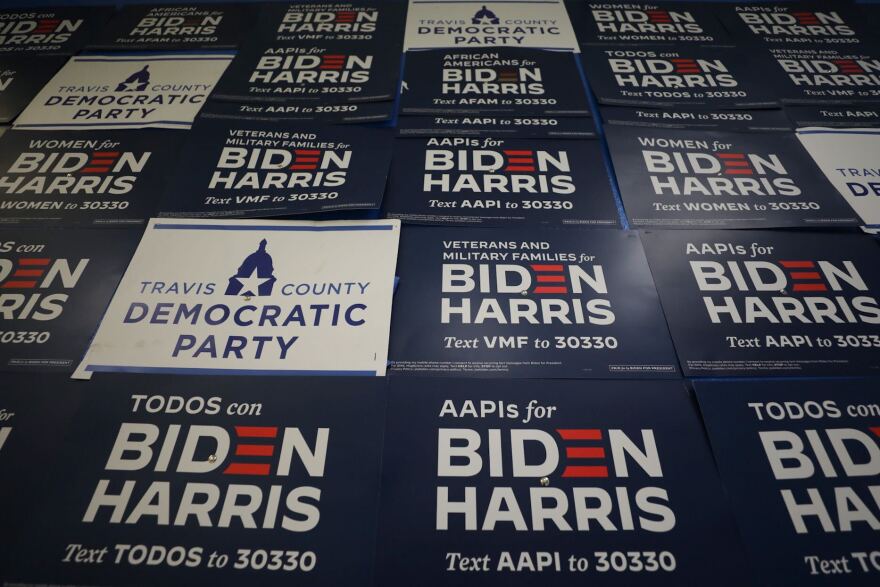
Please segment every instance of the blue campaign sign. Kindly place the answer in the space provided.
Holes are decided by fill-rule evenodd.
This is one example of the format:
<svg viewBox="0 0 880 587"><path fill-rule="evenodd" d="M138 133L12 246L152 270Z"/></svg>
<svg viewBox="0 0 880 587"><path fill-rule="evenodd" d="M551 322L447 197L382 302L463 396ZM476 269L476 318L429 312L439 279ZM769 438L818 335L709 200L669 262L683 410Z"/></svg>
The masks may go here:
<svg viewBox="0 0 880 587"><path fill-rule="evenodd" d="M188 5L125 5L117 12L101 33L88 47L98 49L147 50L228 49L237 47L240 40L249 30L251 24L250 19L253 10L237 4L198 4Z"/></svg>
<svg viewBox="0 0 880 587"><path fill-rule="evenodd" d="M759 58L760 54L738 48L708 47L677 45L673 47L652 45L643 47L609 47L593 46L581 48L585 71L598 101L603 104L614 105L660 107L676 105L721 108L764 108L778 105L776 95L767 83L768 75L772 73L770 64Z"/></svg>
<svg viewBox="0 0 880 587"><path fill-rule="evenodd" d="M571 224L617 226L619 222L599 140L564 140L554 137L501 138L494 136L456 137L402 138L395 141L393 159L384 208L388 217L416 223L508 225L512 222L534 224Z"/></svg>
<svg viewBox="0 0 880 587"><path fill-rule="evenodd" d="M45 8L41 7L0 10L0 53L58 54L65 55L75 54L102 28L113 13L113 7L84 6L80 7L72 6L61 8Z"/></svg>
<svg viewBox="0 0 880 587"><path fill-rule="evenodd" d="M678 373L677 363L643 251L635 232L565 228L503 229L406 227L402 235L398 265L400 281L395 295L390 354L392 374L467 375L485 377L606 378L675 377Z"/></svg>
<svg viewBox="0 0 880 587"><path fill-rule="evenodd" d="M686 376L855 375L880 373L880 303L880 250L870 237L862 235L756 231L648 231L642 234L645 248L681 364Z"/></svg>
<svg viewBox="0 0 880 587"><path fill-rule="evenodd" d="M20 542L20 537L30 524L30 496L45 485L60 482L51 465L57 457L82 395L69 389L70 393L55 393L58 388L69 385L67 376L59 374L13 374L5 373L0 395L0 504L0 582L4 581L14 546Z"/></svg>
<svg viewBox="0 0 880 587"><path fill-rule="evenodd" d="M637 45L642 44L713 44L730 43L727 33L715 14L714 8L693 2L674 2L648 3L636 2L616 3L580 0L570 0L566 5L581 44Z"/></svg>
<svg viewBox="0 0 880 587"><path fill-rule="evenodd" d="M695 408L681 382L542 381L538 387L533 381L491 381L391 378L384 455L378 567L379 585L405 585L478 587L488 585L573 587L587 585L610 587L709 585L741 587L750 584L742 550Z"/></svg>
<svg viewBox="0 0 880 587"><path fill-rule="evenodd" d="M722 132L704 129L675 129L609 125L606 134L615 168L626 172L616 174L629 221L636 227L691 228L752 228L857 226L860 220L847 202L839 196L793 133Z"/></svg>
<svg viewBox="0 0 880 587"><path fill-rule="evenodd" d="M199 113L199 118L212 119L235 119L277 121L288 121L292 120L315 121L328 124L383 122L392 119L395 103L390 101L340 104L277 103L230 102L214 100L209 100Z"/></svg>
<svg viewBox="0 0 880 587"><path fill-rule="evenodd" d="M842 128L875 128L880 127L880 106L868 104L859 104L857 105L794 105L785 107L785 112L796 128L813 127Z"/></svg>
<svg viewBox="0 0 880 587"><path fill-rule="evenodd" d="M68 225L141 225L156 212L161 191L175 159L179 146L178 136L153 130L131 131L26 131L12 130L0 138L0 210L5 224L34 222Z"/></svg>
<svg viewBox="0 0 880 587"><path fill-rule="evenodd" d="M877 482L880 471L880 405L877 401L878 380L773 381L769 382L696 382L696 392L723 483L729 495L744 543L762 584L778 587L875 586L880 580L880 556L877 551L877 540L880 533L880 506Z"/></svg>
<svg viewBox="0 0 880 587"><path fill-rule="evenodd" d="M275 122L243 120L201 120L189 135L185 150L189 157L179 163L174 180L169 182L159 210L159 216L208 217L266 217L351 209L377 209L381 204L391 160L392 129L300 124L282 129Z"/></svg>
<svg viewBox="0 0 880 587"><path fill-rule="evenodd" d="M771 70L768 79L775 88L775 93L784 104L849 104L855 102L880 102L880 50L877 45L860 44L855 46L826 46L812 47L772 46L755 53L756 57L767 61Z"/></svg>
<svg viewBox="0 0 880 587"><path fill-rule="evenodd" d="M59 396L81 392L81 404L64 439L48 463L53 479L33 491L17 494L17 501L29 511L28 524L20 533L4 576L8 582L105 585L339 585L372 586L384 405L383 380L300 379L294 387L283 378L170 378L151 376L109 375L96 382L57 384L50 390Z"/></svg>
<svg viewBox="0 0 880 587"><path fill-rule="evenodd" d="M36 94L66 61L68 57L48 55L37 57L31 55L5 54L0 53L0 123L9 123L22 111Z"/></svg>
<svg viewBox="0 0 880 587"><path fill-rule="evenodd" d="M71 372L83 354L132 255L141 233L140 229L36 229L4 228L0 231L0 371L19 370L62 371Z"/></svg>
<svg viewBox="0 0 880 587"><path fill-rule="evenodd" d="M499 47L483 49L451 49L407 52L401 103L401 114L468 114L495 113L510 116L536 115L589 116L590 112L586 94L581 83L575 55L569 52Z"/></svg>
<svg viewBox="0 0 880 587"><path fill-rule="evenodd" d="M718 131L749 132L789 132L793 130L792 123L781 109L747 110L676 107L675 109L641 108L608 106L601 108L600 115L605 124L660 128L688 128Z"/></svg>
<svg viewBox="0 0 880 587"><path fill-rule="evenodd" d="M460 114L445 114L429 116L402 116L396 121L400 137L445 137L449 136L491 138L545 137L554 138L596 138L596 123L592 118L580 117L563 117L539 115L533 116L513 117L495 114L464 115Z"/></svg>
<svg viewBox="0 0 880 587"><path fill-rule="evenodd" d="M277 42L293 45L316 42L327 42L360 44L391 43L396 44L398 51L402 43L402 32L405 24L406 2L379 0L373 2L366 0L347 1L301 0L293 3L265 3L260 6L260 15L256 36L261 39L273 39Z"/></svg>
<svg viewBox="0 0 880 587"><path fill-rule="evenodd" d="M736 43L748 45L758 42L773 46L788 46L794 48L805 48L815 46L850 46L860 44L866 30L858 12L846 2L812 2L725 3L716 7L716 13Z"/></svg>

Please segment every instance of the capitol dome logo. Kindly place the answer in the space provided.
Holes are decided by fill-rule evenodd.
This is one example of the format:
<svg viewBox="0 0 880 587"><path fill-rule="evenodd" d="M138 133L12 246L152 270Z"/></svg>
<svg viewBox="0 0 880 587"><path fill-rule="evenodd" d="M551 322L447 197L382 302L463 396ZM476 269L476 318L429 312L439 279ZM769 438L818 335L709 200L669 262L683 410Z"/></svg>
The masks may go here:
<svg viewBox="0 0 880 587"><path fill-rule="evenodd" d="M267 240L262 239L257 250L246 257L235 274L229 278L225 295L242 296L271 296L276 279L274 272L273 259L266 250Z"/></svg>
<svg viewBox="0 0 880 587"><path fill-rule="evenodd" d="M148 86L150 79L150 73L148 69L149 65L145 65L142 69L132 74L123 81L118 84L115 91L120 92L137 92L144 91Z"/></svg>
<svg viewBox="0 0 880 587"><path fill-rule="evenodd" d="M498 25L500 21L499 17L494 12L489 10L484 4L481 9L476 12L472 19L472 24L479 25Z"/></svg>

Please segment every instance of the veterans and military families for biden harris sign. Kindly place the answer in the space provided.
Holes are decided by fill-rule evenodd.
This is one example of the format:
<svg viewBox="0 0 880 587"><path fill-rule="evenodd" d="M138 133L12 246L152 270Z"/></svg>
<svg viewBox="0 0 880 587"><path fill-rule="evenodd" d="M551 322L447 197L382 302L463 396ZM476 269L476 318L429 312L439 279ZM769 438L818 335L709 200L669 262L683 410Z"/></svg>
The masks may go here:
<svg viewBox="0 0 880 587"><path fill-rule="evenodd" d="M585 0L304 0L296 2L129 4L122 7L0 8L0 125L0 192L0 585L172 585L535 586L823 586L880 585L880 246L868 232L880 230L880 9L843 2L636 2Z"/></svg>

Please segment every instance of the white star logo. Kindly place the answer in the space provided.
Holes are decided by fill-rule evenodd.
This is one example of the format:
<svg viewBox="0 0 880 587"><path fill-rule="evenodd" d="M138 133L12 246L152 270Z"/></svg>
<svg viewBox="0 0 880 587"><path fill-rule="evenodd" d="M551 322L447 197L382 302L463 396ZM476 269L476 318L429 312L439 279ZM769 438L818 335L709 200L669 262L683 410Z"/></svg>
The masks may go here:
<svg viewBox="0 0 880 587"><path fill-rule="evenodd" d="M485 25L492 24L491 18L487 16L483 16L478 19L479 21L477 24Z"/></svg>
<svg viewBox="0 0 880 587"><path fill-rule="evenodd" d="M238 295L259 295L259 286L269 280L269 278L259 278L257 275L257 270L255 267L249 277L236 277L242 286L242 288Z"/></svg>

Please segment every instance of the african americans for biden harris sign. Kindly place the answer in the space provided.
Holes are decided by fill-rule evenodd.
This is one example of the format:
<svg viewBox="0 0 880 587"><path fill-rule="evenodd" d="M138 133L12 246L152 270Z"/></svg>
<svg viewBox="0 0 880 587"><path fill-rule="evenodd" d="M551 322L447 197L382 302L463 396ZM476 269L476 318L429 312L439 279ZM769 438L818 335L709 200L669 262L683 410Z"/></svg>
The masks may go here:
<svg viewBox="0 0 880 587"><path fill-rule="evenodd" d="M220 373L383 375L385 371L399 226L398 220L326 223L264 221L152 220L90 347L74 377L89 378L93 372Z"/></svg>
<svg viewBox="0 0 880 587"><path fill-rule="evenodd" d="M1 551L0 581L88 585L182 586L232 584L370 587L372 582L384 400L382 379L300 378L293 394L289 379L234 377L195 378L111 375L87 384L54 379L31 381L46 402L35 411L27 380L7 379L0 395L0 407L16 411L6 446L0 447L0 468L19 466L23 474L5 476L0 488L4 506L26 510L26 524L18 511L9 514L14 528L21 527L17 540ZM63 422L68 425L65 435L43 427L53 423L56 402L68 402L79 395L81 407ZM55 441L47 452L44 437Z"/></svg>
<svg viewBox="0 0 880 587"><path fill-rule="evenodd" d="M725 375L794 375L877 374L880 369L880 250L870 237L859 234L830 234L758 231L651 231L642 235L651 269L684 372L690 376Z"/></svg>
<svg viewBox="0 0 880 587"><path fill-rule="evenodd" d="M739 587L749 584L733 524L693 405L680 382L542 381L493 381L391 378L384 452L378 576L378 585L405 585L481 587L485 585L574 587L593 584L607 587L713 585Z"/></svg>
<svg viewBox="0 0 880 587"><path fill-rule="evenodd" d="M524 239L522 229L465 228L437 230L427 227L407 227L404 231L390 353L394 373L499 377L560 377L571 378L644 377L675 377L679 371L641 246L635 233L569 228L535 229Z"/></svg>
<svg viewBox="0 0 880 587"><path fill-rule="evenodd" d="M73 57L42 89L16 121L16 128L33 129L144 128L188 128L232 58L232 52L209 52L144 54L140 53L87 54Z"/></svg>

